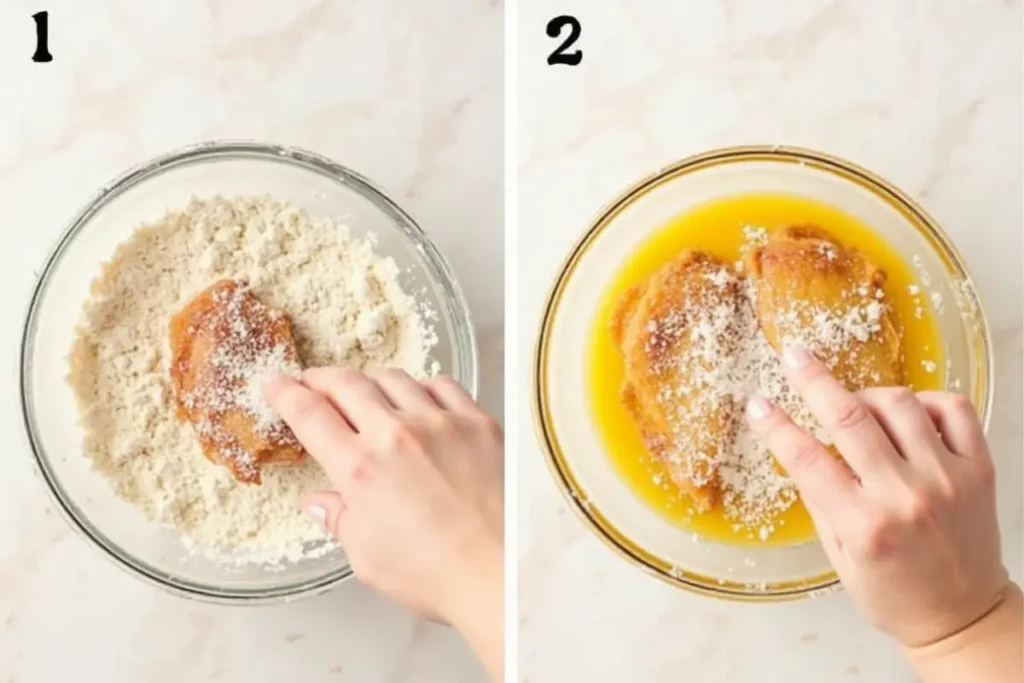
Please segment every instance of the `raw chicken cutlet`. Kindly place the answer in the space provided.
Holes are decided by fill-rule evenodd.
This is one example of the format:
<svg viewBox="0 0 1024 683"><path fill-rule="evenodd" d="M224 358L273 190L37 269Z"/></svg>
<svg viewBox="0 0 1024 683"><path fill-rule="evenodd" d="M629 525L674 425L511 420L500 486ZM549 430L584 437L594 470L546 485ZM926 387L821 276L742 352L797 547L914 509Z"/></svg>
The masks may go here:
<svg viewBox="0 0 1024 683"><path fill-rule="evenodd" d="M731 401L718 400L706 389L718 363L736 341L735 321L742 302L737 279L721 280L720 275L729 273L726 265L708 254L689 250L656 272L649 280L623 293L612 319L612 334L625 359L625 380L621 392L623 402L641 430L646 446L654 456L667 463L674 482L691 498L697 511L709 510L715 503L717 492L715 460L731 445L736 425L736 410Z"/></svg>
<svg viewBox="0 0 1024 683"><path fill-rule="evenodd" d="M886 274L854 249L844 245L824 230L811 226L793 226L771 233L766 244L753 250L747 260L747 268L756 287L756 309L760 325L770 343L779 352L788 342L799 342L822 358L842 384L850 391L876 386L900 385L903 379L901 337L893 311L882 300Z"/></svg>
<svg viewBox="0 0 1024 683"><path fill-rule="evenodd" d="M269 372L299 373L300 366L290 318L284 312L264 306L241 281L226 279L215 283L196 296L172 319L170 327L171 375L179 420L191 422L207 459L227 468L239 483L261 484L261 467L267 463L292 464L302 461L305 453L292 432L265 402L260 393L259 381Z"/></svg>
<svg viewBox="0 0 1024 683"><path fill-rule="evenodd" d="M900 336L893 313L884 298L885 273L860 254L817 227L795 226L776 231L748 254L745 280L722 261L704 252L687 251L643 281L622 293L611 319L611 335L624 360L623 404L639 428L648 451L662 463L698 513L710 510L721 500L733 510L760 508L740 493L745 480L767 477L755 462L737 455L741 407L750 396L768 389L770 396L809 419L801 400L785 385L773 356L789 342L800 342L823 358L838 379L851 391L873 386L900 384L903 377ZM774 484L765 487L766 494L785 500L786 489Z"/></svg>

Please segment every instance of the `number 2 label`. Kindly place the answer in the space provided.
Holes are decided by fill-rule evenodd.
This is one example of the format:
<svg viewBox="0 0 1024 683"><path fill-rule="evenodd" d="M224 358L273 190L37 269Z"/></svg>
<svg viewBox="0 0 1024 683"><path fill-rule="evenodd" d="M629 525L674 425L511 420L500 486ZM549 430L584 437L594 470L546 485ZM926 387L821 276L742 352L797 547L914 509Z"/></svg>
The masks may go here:
<svg viewBox="0 0 1024 683"><path fill-rule="evenodd" d="M581 24L577 18L569 15L561 15L552 19L547 23L546 30L547 35L552 38L559 38L564 27L569 26L568 35L558 47L548 56L547 61L548 65L562 64L573 66L580 64L582 57L582 50L578 49L570 53L565 52L574 45L581 36Z"/></svg>

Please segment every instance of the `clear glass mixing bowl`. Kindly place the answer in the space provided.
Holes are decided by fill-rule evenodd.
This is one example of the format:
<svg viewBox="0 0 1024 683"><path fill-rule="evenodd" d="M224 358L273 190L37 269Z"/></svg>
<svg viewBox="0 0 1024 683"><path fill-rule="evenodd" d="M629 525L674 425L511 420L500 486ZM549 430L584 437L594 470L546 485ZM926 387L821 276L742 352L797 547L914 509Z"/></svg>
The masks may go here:
<svg viewBox="0 0 1024 683"><path fill-rule="evenodd" d="M716 150L683 160L637 183L601 210L562 266L544 309L533 368L535 386L533 400L537 430L556 482L571 506L600 538L626 559L676 586L723 598L757 601L795 598L836 587L839 583L818 542L786 547L737 547L699 538L673 525L642 502L626 485L605 456L587 404L585 381L585 352L588 333L610 275L618 271L624 257L656 229L678 214L714 199L746 193L780 193L803 196L828 203L874 228L908 261L931 274L930 291L938 292L946 303L937 314L949 363L946 382L971 398L987 426L992 388L991 348L986 322L963 262L947 236L917 204L885 180L853 164L812 150L765 146Z"/></svg>
<svg viewBox="0 0 1024 683"><path fill-rule="evenodd" d="M393 257L403 274L406 291L414 291L439 314L436 329L440 341L432 353L444 373L454 376L475 396L477 391L478 359L467 305L447 263L417 223L379 188L362 176L320 155L301 150L249 142L215 141L172 152L124 173L99 192L73 220L48 257L34 290L24 326L19 382L26 434L37 465L59 508L72 527L125 570L175 593L204 600L247 603L279 601L319 592L352 575L341 551L274 569L230 567L188 554L175 531L149 523L137 509L118 498L81 452L82 435L72 392L65 382L68 352L82 303L102 264L139 224L158 219L168 209L183 206L194 196L267 194L291 202L315 215L345 217L354 237L374 233L379 253Z"/></svg>

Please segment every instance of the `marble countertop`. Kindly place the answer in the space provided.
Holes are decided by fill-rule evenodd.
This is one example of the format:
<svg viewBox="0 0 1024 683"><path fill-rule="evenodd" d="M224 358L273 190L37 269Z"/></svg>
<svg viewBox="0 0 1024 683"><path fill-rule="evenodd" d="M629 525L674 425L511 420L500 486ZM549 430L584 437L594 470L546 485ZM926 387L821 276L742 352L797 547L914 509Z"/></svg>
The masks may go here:
<svg viewBox="0 0 1024 683"><path fill-rule="evenodd" d="M492 414L502 414L503 262L502 7L472 0L432 3L329 0L182 0L141 3L133 0L6 0L0 4L0 200L2 314L9 321L0 338L11 389L0 393L0 418L7 445L0 487L0 683L47 683L88 678L113 683L203 681L475 682L485 680L481 669L456 633L418 620L353 582L320 597L278 607L231 608L194 603L166 595L129 577L72 533L51 507L49 497L29 465L13 383L21 320L37 269L68 220L99 186L128 167L175 147L210 138L251 138L317 150L376 180L421 223L449 259L469 299L481 345L483 401ZM32 63L35 38L31 14L49 9L51 64Z"/></svg>
<svg viewBox="0 0 1024 683"><path fill-rule="evenodd" d="M519 443L519 672L521 681L608 681L721 683L913 680L896 647L859 620L844 593L780 605L732 604L681 592L627 564L593 536L564 504L536 446L526 372L544 297L567 251L602 204L637 179L681 157L715 147L751 143L800 145L833 152L881 173L923 203L952 236L974 274L994 338L997 387L990 437L998 462L1001 519L1006 559L1014 577L1021 580L1021 372L1022 327L1021 2L958 3L863 1L765 3L758 0L647 2L566 0L555 8L540 0L523 0L518 21L519 145L519 285L517 434ZM544 34L546 22L557 14L574 14L581 22L581 65L550 67L544 61L558 43Z"/></svg>

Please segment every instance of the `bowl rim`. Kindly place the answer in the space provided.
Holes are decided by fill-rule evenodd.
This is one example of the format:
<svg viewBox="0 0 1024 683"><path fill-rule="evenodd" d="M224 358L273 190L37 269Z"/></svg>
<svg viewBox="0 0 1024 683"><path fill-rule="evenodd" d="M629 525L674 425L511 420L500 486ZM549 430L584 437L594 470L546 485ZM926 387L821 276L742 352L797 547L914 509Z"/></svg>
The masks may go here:
<svg viewBox="0 0 1024 683"><path fill-rule="evenodd" d="M992 342L984 310L978 303L975 288L962 257L944 230L916 201L884 178L854 163L827 153L803 147L783 145L745 145L717 148L682 158L636 181L599 209L562 263L545 299L533 355L530 398L535 432L547 465L564 500L589 530L622 558L672 586L700 594L737 602L781 602L816 596L842 588L834 570L793 580L754 585L710 576L673 566L626 537L585 495L568 462L552 423L547 387L550 335L564 290L576 267L595 240L618 214L650 191L679 177L716 167L758 161L800 164L853 183L877 196L902 215L946 261L957 280L963 280L975 316L977 335L981 339L977 372L981 388L978 409L985 431L989 424L994 387Z"/></svg>
<svg viewBox="0 0 1024 683"><path fill-rule="evenodd" d="M454 348L460 372L458 379L474 399L478 397L479 371L478 349L469 306L449 264L420 225L379 186L365 176L323 155L297 147L244 139L216 139L180 147L132 166L105 184L88 199L71 220L47 255L34 284L23 321L17 367L17 383L24 435L32 455L34 468L45 483L51 498L65 521L109 560L133 576L175 595L216 603L253 605L284 602L321 593L354 575L349 564L304 581L267 588L227 588L183 579L153 566L123 550L91 522L62 487L38 438L34 411L31 406L33 393L29 369L40 304L52 274L61 261L67 248L97 212L124 193L147 180L172 169L227 159L248 159L281 163L316 173L356 192L388 217L422 254L429 274L442 291L441 302L453 324Z"/></svg>

